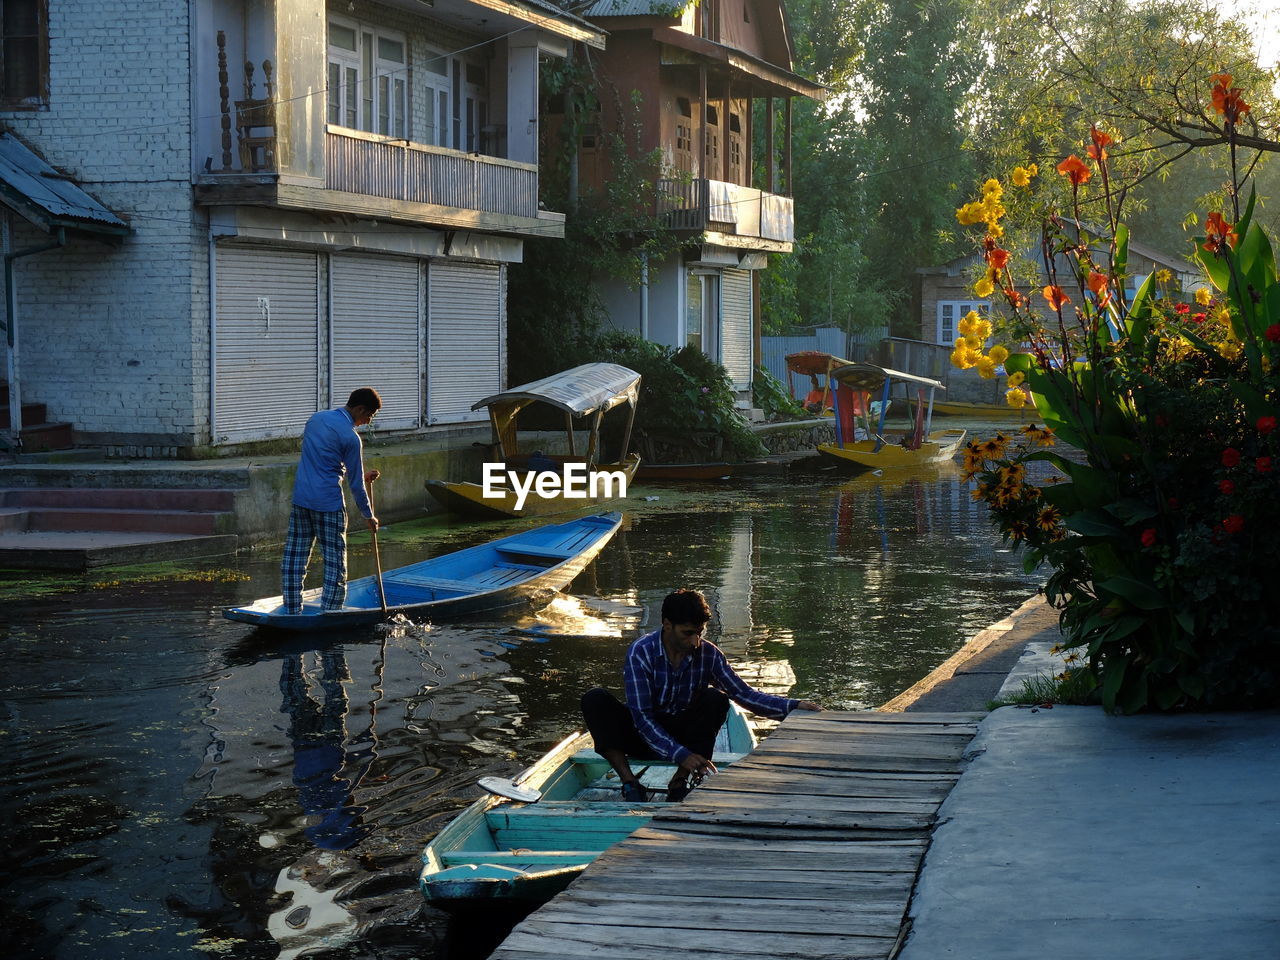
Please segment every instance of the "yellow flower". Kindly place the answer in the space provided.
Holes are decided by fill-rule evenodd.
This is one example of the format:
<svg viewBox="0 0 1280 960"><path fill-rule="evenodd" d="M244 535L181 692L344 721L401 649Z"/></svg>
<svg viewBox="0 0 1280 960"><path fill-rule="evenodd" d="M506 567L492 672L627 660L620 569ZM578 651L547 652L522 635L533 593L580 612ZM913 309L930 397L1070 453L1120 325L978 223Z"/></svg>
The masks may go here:
<svg viewBox="0 0 1280 960"><path fill-rule="evenodd" d="M966 350L980 353L983 342L983 340L976 335L971 333L964 338Z"/></svg>
<svg viewBox="0 0 1280 960"><path fill-rule="evenodd" d="M1018 371L1009 375L1008 378L1007 383L1009 387L1019 387L1025 380L1025 373Z"/></svg>
<svg viewBox="0 0 1280 960"><path fill-rule="evenodd" d="M973 287L973 293L980 298L985 298L991 295L994 290L994 286L992 282L988 277L984 276L977 281Z"/></svg>
<svg viewBox="0 0 1280 960"><path fill-rule="evenodd" d="M1225 324L1229 324L1231 319L1231 313L1229 308L1224 305L1214 314L1214 318L1221 323Z"/></svg>
<svg viewBox="0 0 1280 960"><path fill-rule="evenodd" d="M1008 390L1005 395L1007 404L1011 407L1017 409L1021 409L1025 407L1027 403L1027 397L1024 391L1019 388L1015 387Z"/></svg>
<svg viewBox="0 0 1280 960"><path fill-rule="evenodd" d="M984 200L997 199L1002 196L1003 188L998 179L994 178L990 178L984 184L982 189Z"/></svg>
<svg viewBox="0 0 1280 960"><path fill-rule="evenodd" d="M1027 169L1029 174L1033 178L1038 175L1038 165L1035 163L1031 163Z"/></svg>
<svg viewBox="0 0 1280 960"><path fill-rule="evenodd" d="M966 348L958 345L956 349L950 354L950 361L953 366L959 369L968 369L974 365L969 359L970 351ZM957 343L963 343L963 339Z"/></svg>
<svg viewBox="0 0 1280 960"><path fill-rule="evenodd" d="M1236 360L1240 355L1242 351L1242 346L1238 341L1228 340L1217 345L1218 353L1227 360Z"/></svg>
<svg viewBox="0 0 1280 960"><path fill-rule="evenodd" d="M981 358L977 365L977 369L980 376L984 379L996 379L997 375L997 363L988 356Z"/></svg>
<svg viewBox="0 0 1280 960"><path fill-rule="evenodd" d="M984 318L979 317L975 321L970 335L976 337L983 342L991 336L992 332L992 325L990 321Z"/></svg>
<svg viewBox="0 0 1280 960"><path fill-rule="evenodd" d="M1195 292L1195 299L1198 305L1203 306L1208 306L1212 301L1212 293L1207 287L1200 287Z"/></svg>
<svg viewBox="0 0 1280 960"><path fill-rule="evenodd" d="M1004 228L997 223L988 223L987 228L989 236L993 239L997 240L1004 236Z"/></svg>
<svg viewBox="0 0 1280 960"><path fill-rule="evenodd" d="M1012 172L1011 178L1012 182L1015 186L1024 188L1029 186L1031 178L1034 176L1033 170L1026 167L1016 166ZM1033 169L1035 164L1031 164Z"/></svg>
<svg viewBox="0 0 1280 960"><path fill-rule="evenodd" d="M956 211L957 219L961 225L972 225L984 221L984 208L981 202L975 201L967 203Z"/></svg>
<svg viewBox="0 0 1280 960"><path fill-rule="evenodd" d="M1061 519L1061 516L1057 509L1051 506L1046 506L1038 512L1036 519L1036 526L1043 531L1051 531L1057 526Z"/></svg>
<svg viewBox="0 0 1280 960"><path fill-rule="evenodd" d="M1053 446L1055 442L1054 433L1051 427L1039 427L1034 424L1030 424L1022 429L1022 433L1030 440L1041 446Z"/></svg>
<svg viewBox="0 0 1280 960"><path fill-rule="evenodd" d="M974 324L978 322L981 318L977 311L971 310L962 317L958 325L958 329L961 334L968 336L974 332Z"/></svg>
<svg viewBox="0 0 1280 960"><path fill-rule="evenodd" d="M988 351L988 355L993 362L997 364L1002 364L1008 359L1009 353L1008 349L1000 345L995 345Z"/></svg>
<svg viewBox="0 0 1280 960"><path fill-rule="evenodd" d="M1167 284L1171 282L1173 278L1172 272L1168 269L1161 269L1156 272L1156 281L1161 284Z"/></svg>

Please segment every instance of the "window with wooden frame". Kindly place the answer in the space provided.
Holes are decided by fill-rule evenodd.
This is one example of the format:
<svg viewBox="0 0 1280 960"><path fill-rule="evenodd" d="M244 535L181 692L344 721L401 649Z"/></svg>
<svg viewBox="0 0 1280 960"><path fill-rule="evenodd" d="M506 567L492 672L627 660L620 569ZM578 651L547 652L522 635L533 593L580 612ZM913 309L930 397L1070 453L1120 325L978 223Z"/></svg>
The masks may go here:
<svg viewBox="0 0 1280 960"><path fill-rule="evenodd" d="M328 123L397 138L409 138L407 44L404 35L357 23L346 18L332 17L329 22L328 59Z"/></svg>
<svg viewBox="0 0 1280 960"><path fill-rule="evenodd" d="M690 174L693 170L693 147L691 113L691 103L689 99L684 97L677 97L677 104L678 114L675 125L675 164L678 171Z"/></svg>
<svg viewBox="0 0 1280 960"><path fill-rule="evenodd" d="M7 108L34 109L48 105L48 0L0 0L0 81L3 85L0 91L0 104Z"/></svg>
<svg viewBox="0 0 1280 960"><path fill-rule="evenodd" d="M728 148L729 152L730 176L734 183L741 182L743 161L743 142L742 129L739 114L730 112L729 117Z"/></svg>

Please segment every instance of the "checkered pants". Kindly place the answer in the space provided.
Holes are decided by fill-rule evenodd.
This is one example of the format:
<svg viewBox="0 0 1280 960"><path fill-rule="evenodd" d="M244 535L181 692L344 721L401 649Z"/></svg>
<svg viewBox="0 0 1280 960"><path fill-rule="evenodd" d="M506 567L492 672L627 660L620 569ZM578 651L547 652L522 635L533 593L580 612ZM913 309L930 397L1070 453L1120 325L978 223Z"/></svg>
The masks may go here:
<svg viewBox="0 0 1280 960"><path fill-rule="evenodd" d="M325 512L292 505L281 570L283 600L286 612L292 614L301 613L303 582L314 544L318 539L323 562L324 578L321 605L324 610L336 610L344 604L346 596L346 521L345 510Z"/></svg>

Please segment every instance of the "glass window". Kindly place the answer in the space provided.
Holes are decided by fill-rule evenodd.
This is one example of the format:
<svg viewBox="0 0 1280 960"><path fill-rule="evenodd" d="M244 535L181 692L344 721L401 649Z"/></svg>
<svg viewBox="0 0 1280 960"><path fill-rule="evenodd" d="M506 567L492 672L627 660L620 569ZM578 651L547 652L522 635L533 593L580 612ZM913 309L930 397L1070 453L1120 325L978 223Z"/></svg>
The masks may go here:
<svg viewBox="0 0 1280 960"><path fill-rule="evenodd" d="M332 18L329 22L328 71L328 122L373 133L407 139L409 135L408 106L407 44L403 37L376 28ZM434 105L434 95L428 101ZM429 110L429 125L433 119Z"/></svg>
<svg viewBox="0 0 1280 960"><path fill-rule="evenodd" d="M0 95L0 101L8 105L40 106L47 102L48 64L47 7L45 0L0 0L0 82L4 83Z"/></svg>

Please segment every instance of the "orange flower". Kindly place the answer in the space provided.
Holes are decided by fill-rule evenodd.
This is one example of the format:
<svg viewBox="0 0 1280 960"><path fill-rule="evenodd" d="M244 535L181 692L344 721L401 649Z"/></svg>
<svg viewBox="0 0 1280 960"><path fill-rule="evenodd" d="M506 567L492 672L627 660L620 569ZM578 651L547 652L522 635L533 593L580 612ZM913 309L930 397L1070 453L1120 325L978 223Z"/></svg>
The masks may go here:
<svg viewBox="0 0 1280 960"><path fill-rule="evenodd" d="M1211 98L1214 110L1223 116L1225 125L1235 125L1242 116L1251 110L1251 106L1243 100L1239 88L1231 87L1232 75L1228 73L1217 73L1210 78L1213 83Z"/></svg>
<svg viewBox="0 0 1280 960"><path fill-rule="evenodd" d="M1054 285L1048 285L1043 288L1042 294L1048 303L1051 309L1058 310L1065 304L1071 302L1069 297L1065 293L1060 286Z"/></svg>
<svg viewBox="0 0 1280 960"><path fill-rule="evenodd" d="M1234 249L1240 239L1233 225L1225 221L1221 214L1215 211L1209 214L1205 225L1206 241L1203 246L1205 250L1215 253L1221 252L1224 241Z"/></svg>
<svg viewBox="0 0 1280 960"><path fill-rule="evenodd" d="M1105 147L1114 142L1112 137L1100 130L1095 126L1091 127L1090 135L1093 142L1088 148L1087 152L1089 157L1096 161L1100 162L1107 159L1107 154Z"/></svg>
<svg viewBox="0 0 1280 960"><path fill-rule="evenodd" d="M987 252L987 260L992 269L998 271L1004 269L1008 262L1010 256L1009 251L996 247Z"/></svg>
<svg viewBox="0 0 1280 960"><path fill-rule="evenodd" d="M1092 270L1088 275L1086 283L1088 289L1098 298L1100 306L1106 306L1110 301L1109 282L1109 277L1105 274Z"/></svg>
<svg viewBox="0 0 1280 960"><path fill-rule="evenodd" d="M1057 165L1057 169L1060 174L1069 178L1074 188L1087 182L1091 177L1091 173L1083 161L1077 156L1073 154Z"/></svg>

